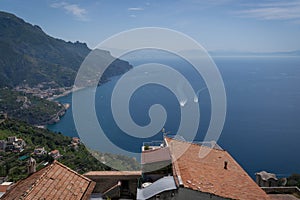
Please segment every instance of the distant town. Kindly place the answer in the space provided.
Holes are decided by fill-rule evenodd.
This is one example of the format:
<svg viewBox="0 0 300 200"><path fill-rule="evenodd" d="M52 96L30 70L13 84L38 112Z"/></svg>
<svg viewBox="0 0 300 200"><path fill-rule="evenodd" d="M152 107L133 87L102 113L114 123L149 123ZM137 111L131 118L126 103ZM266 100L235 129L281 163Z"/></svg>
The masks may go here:
<svg viewBox="0 0 300 200"><path fill-rule="evenodd" d="M15 136L11 136L4 140L0 140L0 151L4 152L8 152L19 153L23 152L26 147L26 143L22 138L18 138ZM40 157L47 154L47 152L45 149L45 147L36 147L32 153L31 154L31 155L35 155L39 157ZM80 139L76 137L73 137L71 142L69 146L76 150L80 144ZM54 149L48 153L53 159L57 159L61 157L62 156L59 151L60 150Z"/></svg>
<svg viewBox="0 0 300 200"><path fill-rule="evenodd" d="M64 96L72 92L73 87L59 87L58 84L53 81L49 82L42 82L35 86L30 86L27 84L20 85L15 87L14 89L19 92L22 92L26 94L32 94L32 95L40 98L49 100L53 100L62 96Z"/></svg>

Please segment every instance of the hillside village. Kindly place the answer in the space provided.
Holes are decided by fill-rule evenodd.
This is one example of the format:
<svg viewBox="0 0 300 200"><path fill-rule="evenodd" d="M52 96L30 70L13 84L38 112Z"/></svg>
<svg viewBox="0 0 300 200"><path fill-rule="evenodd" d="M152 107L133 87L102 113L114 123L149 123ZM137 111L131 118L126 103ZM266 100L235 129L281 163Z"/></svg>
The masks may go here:
<svg viewBox="0 0 300 200"><path fill-rule="evenodd" d="M158 144L157 142L144 144L141 156L141 171L88 171L82 175L59 162L61 155L58 150L53 150L48 153L52 158L52 160L44 164L44 167L37 170L38 163L33 157L37 158L47 153L43 147L36 148L27 159L26 167L28 176L15 183L13 182L4 182L0 185L2 197L0 199L11 199L15 198L30 199L34 198L58 199L62 198L71 199L89 199L93 200L108 199L203 199L242 199L246 200L267 199L271 200L284 199L297 199L300 195L300 190L296 187L287 187L279 183L275 175L265 172L261 172L257 173L256 184L252 179L234 159L230 155L214 142L210 143L192 143L166 136L162 142ZM80 143L80 138L72 138L69 145L76 149ZM203 159L198 156L201 147L210 152ZM10 136L6 141L18 141L22 139Z"/></svg>
<svg viewBox="0 0 300 200"><path fill-rule="evenodd" d="M0 140L0 151L4 152L8 152L19 153L23 152L26 147L26 143L25 142L22 138L18 138L15 136L11 136L4 140ZM38 147L34 149L34 151L30 154L40 157L47 154L47 152L45 149L45 147ZM74 150L78 149L78 148L80 144L80 139L76 137L73 137L71 142L69 146L71 146ZM54 158L52 159L57 159L61 157L62 156L57 149L56 149L49 151L49 155Z"/></svg>
<svg viewBox="0 0 300 200"><path fill-rule="evenodd" d="M56 83L53 81L49 82L42 82L38 84L35 86L30 86L27 84L25 84L19 85L14 88L15 91L22 92L26 94L30 94L37 97L44 99L52 100L61 96L61 95L65 95L70 92L71 92L72 88L73 87L61 87Z"/></svg>
<svg viewBox="0 0 300 200"><path fill-rule="evenodd" d="M3 119L8 117L21 120L33 125L37 125L41 126L43 125L52 124L58 122L65 113L69 106L68 104L63 104L53 101L49 101L45 99L39 97L39 92L37 95L34 93L27 93L24 91L16 91L6 87L4 88L0 88L0 114Z"/></svg>

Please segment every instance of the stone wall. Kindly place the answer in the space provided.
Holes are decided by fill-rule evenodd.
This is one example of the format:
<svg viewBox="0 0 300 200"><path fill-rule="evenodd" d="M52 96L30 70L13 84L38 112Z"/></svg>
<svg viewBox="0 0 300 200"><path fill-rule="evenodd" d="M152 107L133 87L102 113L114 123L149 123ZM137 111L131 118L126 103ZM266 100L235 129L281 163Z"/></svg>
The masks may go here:
<svg viewBox="0 0 300 200"><path fill-rule="evenodd" d="M299 195L300 197L300 189L297 187L260 187L268 194L291 194L295 193Z"/></svg>
<svg viewBox="0 0 300 200"><path fill-rule="evenodd" d="M193 190L186 188L179 188L178 190L178 194L176 194L176 198L174 199L179 200L195 199L208 200L224 200L227 198L224 198L211 194Z"/></svg>

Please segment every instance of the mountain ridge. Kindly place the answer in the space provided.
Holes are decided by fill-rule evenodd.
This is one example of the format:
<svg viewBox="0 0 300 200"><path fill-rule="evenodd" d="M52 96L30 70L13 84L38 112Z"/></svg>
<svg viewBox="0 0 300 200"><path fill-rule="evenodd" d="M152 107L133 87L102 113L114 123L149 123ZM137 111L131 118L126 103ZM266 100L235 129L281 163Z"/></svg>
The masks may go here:
<svg viewBox="0 0 300 200"><path fill-rule="evenodd" d="M261 52L243 51L232 51L220 50L216 50L214 51L209 51L209 54L213 56L300 56L300 50L288 51L283 51L265 52Z"/></svg>
<svg viewBox="0 0 300 200"><path fill-rule="evenodd" d="M13 87L24 84L27 84L31 86L36 85L42 82L49 82L54 81L60 87L69 87L73 85L78 69L85 58L92 50L84 43L78 42L69 42L49 36L37 25L33 25L14 15L13 14L0 11L0 87L7 86ZM97 51L103 56L103 59L114 60L114 61L103 74L106 79L113 76L123 74L133 67L126 61L116 59L110 55L110 53L104 50Z"/></svg>

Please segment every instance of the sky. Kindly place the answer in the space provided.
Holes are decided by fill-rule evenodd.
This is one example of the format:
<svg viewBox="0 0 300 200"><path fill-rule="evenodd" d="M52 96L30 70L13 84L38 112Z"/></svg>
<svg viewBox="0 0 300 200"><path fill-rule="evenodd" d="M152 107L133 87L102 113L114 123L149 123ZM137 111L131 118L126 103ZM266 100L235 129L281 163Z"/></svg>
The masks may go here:
<svg viewBox="0 0 300 200"><path fill-rule="evenodd" d="M134 28L149 27L159 27L173 29L181 32L193 38L209 51L234 51L267 52L291 51L300 49L300 0L285 1L271 0L256 0L252 1L234 0L120 0L67 0L63 1L43 0L0 0L0 10L12 13L32 24L38 25L48 34L54 37L74 42L75 41L85 42L91 48L96 47L99 43L117 33Z"/></svg>

